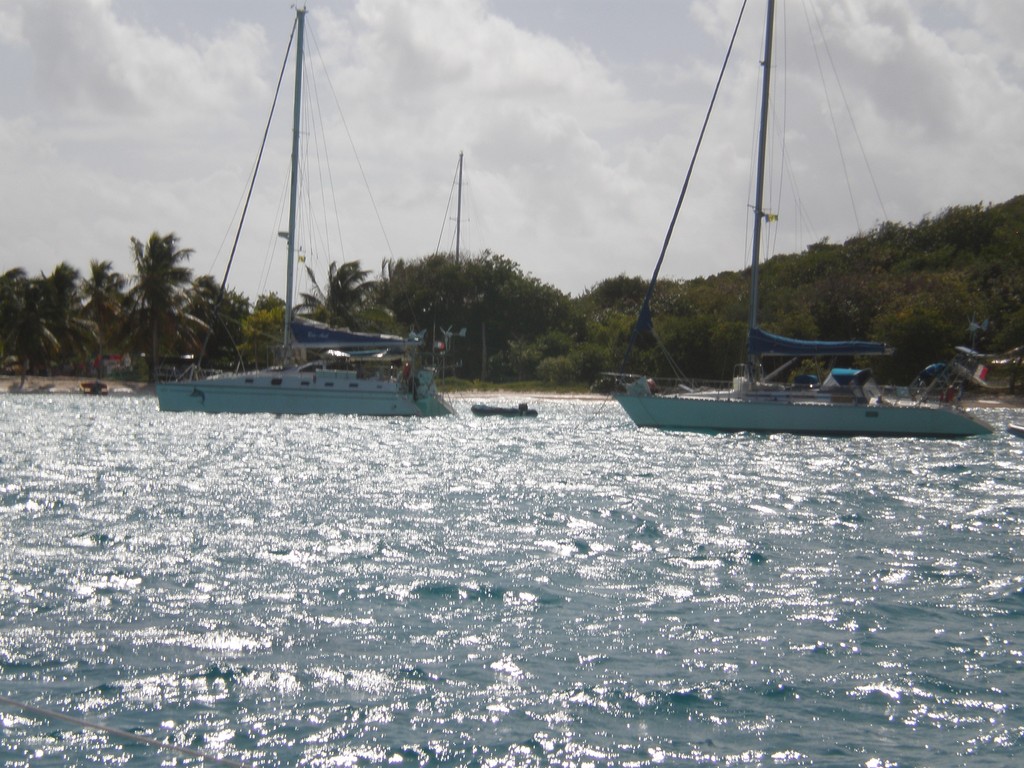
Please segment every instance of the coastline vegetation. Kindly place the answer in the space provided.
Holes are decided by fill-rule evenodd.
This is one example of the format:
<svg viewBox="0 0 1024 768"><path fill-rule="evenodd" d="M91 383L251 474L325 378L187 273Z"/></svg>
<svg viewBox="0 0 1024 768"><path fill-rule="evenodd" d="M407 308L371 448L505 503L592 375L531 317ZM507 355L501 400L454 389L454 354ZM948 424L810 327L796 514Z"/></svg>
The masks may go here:
<svg viewBox="0 0 1024 768"><path fill-rule="evenodd" d="M896 347L896 355L871 361L877 377L886 383L907 384L924 366L946 359L955 345L972 346L986 354L1005 356L998 374L1015 387L1024 335L1024 195L1000 204L957 206L911 225L886 222L841 244L821 241L796 254L777 255L762 265L762 326L772 332L803 338L884 340ZM440 252L419 259L386 261L374 276L357 261L330 264L327 276L310 274L312 289L299 297L296 314L350 329L403 335L422 330L450 388L516 387L516 382L574 392L594 386L604 372L618 370L648 281L645 277L621 275L606 279L574 297L528 274L507 257L486 251L466 258ZM93 260L85 275L66 262L34 277L19 267L0 274L0 350L5 374L121 377L152 381L200 358L206 370L233 370L271 365L282 341L284 301L273 293L250 299L207 275L196 276L188 265L193 250L182 247L178 235L153 233L146 241L130 238L134 275L119 275L109 260ZM651 302L657 336L641 337L625 369L663 376L673 375L661 346L695 379L727 380L745 345L749 270L684 281L660 280Z"/></svg>

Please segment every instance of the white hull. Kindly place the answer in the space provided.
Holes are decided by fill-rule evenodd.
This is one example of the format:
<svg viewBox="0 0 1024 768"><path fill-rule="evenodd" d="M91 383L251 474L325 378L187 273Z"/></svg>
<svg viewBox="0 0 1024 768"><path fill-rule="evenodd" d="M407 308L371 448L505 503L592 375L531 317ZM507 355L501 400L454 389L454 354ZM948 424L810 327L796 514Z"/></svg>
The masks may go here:
<svg viewBox="0 0 1024 768"><path fill-rule="evenodd" d="M251 374L236 374L214 377L206 380L158 383L157 390L160 410L171 412L313 414L380 416L440 416L452 414L451 409L437 393L430 378L426 377L426 384L418 387L416 397L395 379L359 378L353 372L324 370L302 372L292 369L283 371L262 371Z"/></svg>
<svg viewBox="0 0 1024 768"><path fill-rule="evenodd" d="M990 434L992 429L960 409L948 406L838 403L821 401L772 401L762 398L749 398L727 394L716 397L695 395L663 396L635 394L620 394L615 397L633 421L641 427L710 433L748 432L763 433L786 433L827 436L876 436L950 438Z"/></svg>
<svg viewBox="0 0 1024 768"><path fill-rule="evenodd" d="M775 0L768 0L763 53L755 187L751 241L749 316L746 359L733 377L733 391L658 394L653 381L637 379L616 398L637 426L710 433L750 432L834 436L900 436L950 438L989 434L992 428L953 406L886 400L867 370L833 368L821 386L789 387L765 383L760 375L764 356L791 360L775 373L781 374L793 362L802 358L826 359L851 358L892 353L885 345L877 342L799 340L770 333L759 327L759 266L761 262L762 225L775 220L778 214L764 209L765 176L769 121ZM664 246L640 312L626 357L641 329L654 329L650 300L665 254ZM669 231L670 236L680 208L678 204Z"/></svg>

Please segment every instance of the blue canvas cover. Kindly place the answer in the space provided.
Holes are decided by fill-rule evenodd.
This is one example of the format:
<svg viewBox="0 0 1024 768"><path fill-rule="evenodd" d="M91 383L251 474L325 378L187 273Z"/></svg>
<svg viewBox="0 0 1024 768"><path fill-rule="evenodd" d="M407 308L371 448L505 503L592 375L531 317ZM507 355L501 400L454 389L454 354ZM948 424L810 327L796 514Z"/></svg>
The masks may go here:
<svg viewBox="0 0 1024 768"><path fill-rule="evenodd" d="M416 346L420 343L415 340L408 340L397 336L370 334L353 332L346 329L336 329L316 322L295 320L292 324L291 329L296 345L300 347L317 348L356 349L399 349Z"/></svg>
<svg viewBox="0 0 1024 768"><path fill-rule="evenodd" d="M891 354L893 350L882 342L854 341L823 341L794 339L774 334L756 328L750 330L748 338L748 349L752 355L798 357L861 356Z"/></svg>

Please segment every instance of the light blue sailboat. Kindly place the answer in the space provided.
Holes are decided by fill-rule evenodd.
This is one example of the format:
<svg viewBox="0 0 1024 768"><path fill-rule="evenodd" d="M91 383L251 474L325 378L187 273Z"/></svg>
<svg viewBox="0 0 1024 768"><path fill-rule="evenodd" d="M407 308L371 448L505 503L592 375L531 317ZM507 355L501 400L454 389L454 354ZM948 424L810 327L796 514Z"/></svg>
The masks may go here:
<svg viewBox="0 0 1024 768"><path fill-rule="evenodd" d="M292 361L309 348L323 351L316 362L286 365L250 373L238 373L160 383L156 386L160 411L197 411L213 413L336 414L384 416L439 416L452 414L452 409L437 391L433 369L420 365L421 338L355 333L293 318L297 191L298 187L303 48L306 9L297 9L295 25L296 52L289 213L287 240L287 279L282 361Z"/></svg>
<svg viewBox="0 0 1024 768"><path fill-rule="evenodd" d="M646 376L622 376L627 386L614 396L637 426L710 433L736 432L777 433L835 436L907 436L941 438L955 438L992 433L992 427L951 402L933 402L884 394L867 371L833 371L822 384L783 385L774 383L763 372L762 357L826 358L888 354L885 344L858 341L844 342L803 341L770 334L758 327L758 299L761 228L768 215L764 208L764 184L775 1L768 0L762 70L760 116L754 212L747 360L736 368L731 387L709 391L677 388L665 392ZM663 249L631 339L630 348L638 332L654 327L649 303L665 254Z"/></svg>

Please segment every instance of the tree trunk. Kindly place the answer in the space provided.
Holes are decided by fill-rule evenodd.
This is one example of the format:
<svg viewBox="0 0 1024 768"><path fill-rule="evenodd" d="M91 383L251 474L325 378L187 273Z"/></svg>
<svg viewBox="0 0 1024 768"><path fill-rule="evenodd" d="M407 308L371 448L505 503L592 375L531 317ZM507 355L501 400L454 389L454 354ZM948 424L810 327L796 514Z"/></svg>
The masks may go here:
<svg viewBox="0 0 1024 768"><path fill-rule="evenodd" d="M152 355L150 363L149 379L151 383L155 383L157 379L158 353L158 332L155 323L152 328Z"/></svg>

